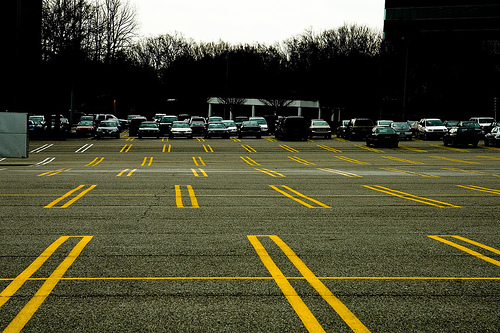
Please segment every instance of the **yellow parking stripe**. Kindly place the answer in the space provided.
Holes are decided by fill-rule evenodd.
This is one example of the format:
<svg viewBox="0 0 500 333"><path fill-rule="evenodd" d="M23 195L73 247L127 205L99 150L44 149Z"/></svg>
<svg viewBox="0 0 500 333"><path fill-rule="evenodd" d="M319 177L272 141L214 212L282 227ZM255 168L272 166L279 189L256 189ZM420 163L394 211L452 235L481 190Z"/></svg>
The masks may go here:
<svg viewBox="0 0 500 333"><path fill-rule="evenodd" d="M90 242L93 236L84 236L72 250L59 266L58 266L35 294L21 310L5 329L3 332L8 333L20 332L32 317L45 300L53 290L69 268L81 253L86 245Z"/></svg>
<svg viewBox="0 0 500 333"><path fill-rule="evenodd" d="M344 171L336 170L328 168L318 168L318 170L320 170L332 173L337 174L348 177L362 177L362 176L352 173Z"/></svg>
<svg viewBox="0 0 500 333"><path fill-rule="evenodd" d="M290 192L315 204L320 207L314 206L302 200L297 198L291 194L273 185L269 185L271 188L289 198L309 208L320 208L318 207L326 208L331 208L331 207L324 204L299 192L287 186L283 185L281 185L282 188Z"/></svg>
<svg viewBox="0 0 500 333"><path fill-rule="evenodd" d="M288 158L299 163L306 165L314 165L316 164L303 159L296 156L288 156Z"/></svg>
<svg viewBox="0 0 500 333"><path fill-rule="evenodd" d="M471 185L466 186L460 185L456 185L459 187L468 189L478 191L484 192L497 195L500 195L500 190L493 189L487 188Z"/></svg>
<svg viewBox="0 0 500 333"><path fill-rule="evenodd" d="M391 156L382 156L383 158L392 160L406 163L415 164L424 164L426 163L416 161L406 160L408 159L403 159Z"/></svg>
<svg viewBox="0 0 500 333"><path fill-rule="evenodd" d="M444 160L449 161L464 163L471 164L479 164L478 162L468 161L456 159L447 158L439 156L429 156L432 158Z"/></svg>
<svg viewBox="0 0 500 333"><path fill-rule="evenodd" d="M273 177L286 177L286 176L282 174L275 171L273 171L269 169L260 169L256 168L255 170L262 172L269 175Z"/></svg>
<svg viewBox="0 0 500 333"><path fill-rule="evenodd" d="M316 145L319 147L326 150L337 153L341 153L342 151L339 150L332 147L330 147L326 145Z"/></svg>
<svg viewBox="0 0 500 333"><path fill-rule="evenodd" d="M199 208L199 205L193 189L191 185L186 185L187 191L188 189L188 194L191 201L191 207L194 208ZM181 186L179 185L175 185L176 204L178 208L185 208L184 203L183 205Z"/></svg>
<svg viewBox="0 0 500 333"><path fill-rule="evenodd" d="M206 153L207 152L214 152L211 146L209 145L203 145L203 147Z"/></svg>
<svg viewBox="0 0 500 333"><path fill-rule="evenodd" d="M279 145L280 148L281 146L281 148L291 152L299 152L298 150L287 145Z"/></svg>
<svg viewBox="0 0 500 333"><path fill-rule="evenodd" d="M466 173L479 174L492 176L496 177L500 177L500 174L495 174L484 172L471 170L467 170L456 168L442 168L445 170L458 171Z"/></svg>
<svg viewBox="0 0 500 333"><path fill-rule="evenodd" d="M439 236L435 235L429 235L428 237L436 240L456 248L480 259L488 262L496 266L500 266L500 261L493 259L478 252L472 250L466 247L445 239L442 237L450 237L458 239L476 246L480 247L496 254L500 254L500 251L496 249L474 241L468 239L460 236L452 235L447 235L449 236L443 235Z"/></svg>
<svg viewBox="0 0 500 333"><path fill-rule="evenodd" d="M347 162L359 164L366 165L371 163L365 162L364 162L350 158L343 156L334 156L337 158L343 160Z"/></svg>
<svg viewBox="0 0 500 333"><path fill-rule="evenodd" d="M427 151L425 150L418 149L410 147L403 145L400 144L399 146L400 148L416 152L427 153Z"/></svg>
<svg viewBox="0 0 500 333"><path fill-rule="evenodd" d="M405 170L401 170L392 168L381 168L381 170L384 170L394 172L399 172L414 175L424 177L428 177L439 178L439 176L426 174L409 171Z"/></svg>
<svg viewBox="0 0 500 333"><path fill-rule="evenodd" d="M355 147L366 150L379 153L383 153L384 151L373 148L363 145L354 145Z"/></svg>
<svg viewBox="0 0 500 333"><path fill-rule="evenodd" d="M81 185L70 191L65 194L44 207L45 208L52 208L61 201L70 196L84 187L86 185ZM72 199L67 202L59 208L66 208L70 206L90 191L94 189L97 185L91 185L90 187L84 190L77 195Z"/></svg>
<svg viewBox="0 0 500 333"><path fill-rule="evenodd" d="M248 164L251 165L255 166L259 166L260 164L255 161L247 156L247 157L240 156L240 158Z"/></svg>
<svg viewBox="0 0 500 333"><path fill-rule="evenodd" d="M460 208L462 207L451 204L431 199L422 197L399 191L390 189L382 186L376 185L372 186L364 185L364 187L377 191L405 199L414 201L441 208L449 207L456 208Z"/></svg>
<svg viewBox="0 0 500 333"><path fill-rule="evenodd" d="M250 146L248 145L240 145L249 152L256 152L256 150Z"/></svg>

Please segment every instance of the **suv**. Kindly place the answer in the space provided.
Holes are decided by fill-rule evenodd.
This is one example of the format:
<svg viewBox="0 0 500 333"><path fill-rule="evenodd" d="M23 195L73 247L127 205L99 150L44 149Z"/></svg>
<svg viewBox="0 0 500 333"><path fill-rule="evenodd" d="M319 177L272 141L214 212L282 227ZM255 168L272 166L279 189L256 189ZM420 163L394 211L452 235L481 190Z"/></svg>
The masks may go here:
<svg viewBox="0 0 500 333"><path fill-rule="evenodd" d="M439 139L444 137L448 130L441 120L437 118L424 118L419 121L418 128L418 138L426 140L433 138L437 138Z"/></svg>
<svg viewBox="0 0 500 333"><path fill-rule="evenodd" d="M478 133L477 129L479 128L472 126L462 126L458 125L460 126L452 127L449 132L444 135L443 139L443 143L446 147L449 144L453 146L462 145L466 145L470 144L474 147L477 147L479 141L481 137L481 129Z"/></svg>
<svg viewBox="0 0 500 333"><path fill-rule="evenodd" d="M120 132L117 123L117 121L111 120L102 120L97 127L95 134L96 139L103 138L101 137L107 136L116 138L120 138Z"/></svg>
<svg viewBox="0 0 500 333"><path fill-rule="evenodd" d="M331 138L331 128L329 124L325 121L321 119L313 119L315 120L311 120L311 123L309 127L309 137L313 139L313 136L321 136L327 139Z"/></svg>
<svg viewBox="0 0 500 333"><path fill-rule="evenodd" d="M307 140L308 136L308 130L309 126L305 118L301 116L291 116L287 117L280 118L275 131L275 136L277 139L300 140Z"/></svg>
<svg viewBox="0 0 500 333"><path fill-rule="evenodd" d="M346 127L345 134L345 138L349 140L360 139L364 139L370 134L374 124L372 120L367 118L354 118L349 121Z"/></svg>
<svg viewBox="0 0 500 333"><path fill-rule="evenodd" d="M468 120L476 122L481 126L485 133L489 133L492 129L494 127L495 119L491 117L473 117Z"/></svg>

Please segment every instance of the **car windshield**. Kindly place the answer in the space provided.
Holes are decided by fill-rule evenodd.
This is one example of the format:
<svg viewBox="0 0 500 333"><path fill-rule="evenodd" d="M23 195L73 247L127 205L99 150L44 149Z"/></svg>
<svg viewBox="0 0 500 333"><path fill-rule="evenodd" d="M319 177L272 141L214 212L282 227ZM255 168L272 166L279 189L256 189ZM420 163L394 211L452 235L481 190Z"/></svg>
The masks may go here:
<svg viewBox="0 0 500 333"><path fill-rule="evenodd" d="M378 121L379 125L384 126L388 126L393 122L391 121L379 121L379 123Z"/></svg>
<svg viewBox="0 0 500 333"><path fill-rule="evenodd" d="M443 124L441 120L435 119L437 120L427 120L426 123L427 126L443 126Z"/></svg>
<svg viewBox="0 0 500 333"><path fill-rule="evenodd" d="M177 117L170 117L166 116L161 119L161 123L171 123L178 120Z"/></svg>
<svg viewBox="0 0 500 333"><path fill-rule="evenodd" d="M140 127L143 128L156 128L158 127L156 123L148 123L142 122L144 123L141 123Z"/></svg>
<svg viewBox="0 0 500 333"><path fill-rule="evenodd" d="M410 127L408 123L402 122L396 122L392 124L393 127L398 128L408 128Z"/></svg>
<svg viewBox="0 0 500 333"><path fill-rule="evenodd" d="M481 118L477 120L479 121L478 122L481 124L487 123L491 123L495 121L494 120L493 118Z"/></svg>
<svg viewBox="0 0 500 333"><path fill-rule="evenodd" d="M100 123L99 127L116 127L116 123L114 122L104 122L104 121Z"/></svg>
<svg viewBox="0 0 500 333"><path fill-rule="evenodd" d="M223 122L226 126L227 127L234 127L237 125L233 122L235 121L225 121Z"/></svg>
<svg viewBox="0 0 500 333"><path fill-rule="evenodd" d="M223 118L221 117L210 117L209 120L209 122L218 122L222 121Z"/></svg>
<svg viewBox="0 0 500 333"><path fill-rule="evenodd" d="M376 129L376 133L383 134L393 134L395 133L394 129L387 127L385 128L378 128Z"/></svg>
<svg viewBox="0 0 500 333"><path fill-rule="evenodd" d="M174 128L189 128L189 124L186 122L174 122L172 126Z"/></svg>
<svg viewBox="0 0 500 333"><path fill-rule="evenodd" d="M245 121L241 124L244 126L258 126L258 123L255 121Z"/></svg>
<svg viewBox="0 0 500 333"><path fill-rule="evenodd" d="M464 133L471 132L475 132L475 129L471 127L465 127L461 128L458 128L458 133Z"/></svg>
<svg viewBox="0 0 500 333"><path fill-rule="evenodd" d="M205 124L202 122L195 122L191 123L191 125L192 127L197 126L203 126L204 128Z"/></svg>
<svg viewBox="0 0 500 333"><path fill-rule="evenodd" d="M373 126L373 124L371 120L367 119L358 119L357 121L356 119L355 125L358 126Z"/></svg>
<svg viewBox="0 0 500 333"><path fill-rule="evenodd" d="M478 128L480 127L479 123L470 121L466 122L462 122L461 125L461 126L468 127L474 127Z"/></svg>
<svg viewBox="0 0 500 333"><path fill-rule="evenodd" d="M259 124L267 124L266 120L263 118L252 118L254 119L250 119L250 121L254 121L258 123Z"/></svg>
<svg viewBox="0 0 500 333"><path fill-rule="evenodd" d="M210 129L224 129L226 128L224 124L220 123L210 123L209 126Z"/></svg>
<svg viewBox="0 0 500 333"><path fill-rule="evenodd" d="M313 126L329 126L329 124L325 121L313 121Z"/></svg>
<svg viewBox="0 0 500 333"><path fill-rule="evenodd" d="M78 123L78 126L93 126L93 123L90 121L80 121L82 122Z"/></svg>

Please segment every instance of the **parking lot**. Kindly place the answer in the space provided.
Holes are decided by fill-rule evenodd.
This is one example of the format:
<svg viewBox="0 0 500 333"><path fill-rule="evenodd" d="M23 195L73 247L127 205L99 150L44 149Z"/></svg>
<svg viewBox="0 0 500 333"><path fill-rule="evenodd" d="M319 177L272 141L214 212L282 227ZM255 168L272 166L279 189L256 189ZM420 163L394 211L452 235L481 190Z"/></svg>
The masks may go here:
<svg viewBox="0 0 500 333"><path fill-rule="evenodd" d="M340 140L277 141L273 137L234 139L136 139L123 134L121 139L48 141L31 141L29 158L0 160L0 219L0 330L12 332L353 332L500 332L500 148L445 147L441 141L401 141L398 148L368 148L364 142Z"/></svg>

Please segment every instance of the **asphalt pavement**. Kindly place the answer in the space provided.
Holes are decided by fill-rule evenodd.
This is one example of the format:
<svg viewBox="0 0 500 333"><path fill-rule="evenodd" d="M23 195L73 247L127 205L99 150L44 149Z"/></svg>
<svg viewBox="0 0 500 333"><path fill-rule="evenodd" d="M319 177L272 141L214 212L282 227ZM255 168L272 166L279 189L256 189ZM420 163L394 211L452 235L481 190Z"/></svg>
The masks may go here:
<svg viewBox="0 0 500 333"><path fill-rule="evenodd" d="M48 141L31 141L28 159L0 159L0 330L7 332L397 332L500 332L500 148L446 147L439 141L401 141L399 148L368 148L363 142L338 139L316 139L305 141L277 141L273 137L236 139L133 139L124 134L120 139Z"/></svg>

